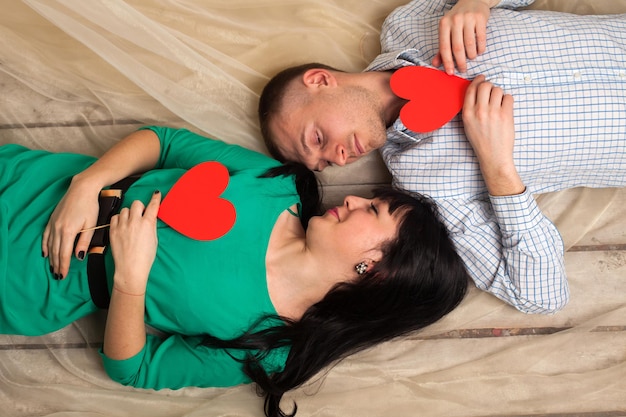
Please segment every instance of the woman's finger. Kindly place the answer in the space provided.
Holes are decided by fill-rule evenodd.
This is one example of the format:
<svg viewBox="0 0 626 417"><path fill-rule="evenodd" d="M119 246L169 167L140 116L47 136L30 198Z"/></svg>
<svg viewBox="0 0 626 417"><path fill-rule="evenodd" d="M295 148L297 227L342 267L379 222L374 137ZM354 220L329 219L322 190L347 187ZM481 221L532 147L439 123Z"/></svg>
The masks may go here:
<svg viewBox="0 0 626 417"><path fill-rule="evenodd" d="M145 210L144 215L145 218L156 219L158 214L159 209L161 200L161 195L160 191L156 190L153 194L150 201Z"/></svg>
<svg viewBox="0 0 626 417"><path fill-rule="evenodd" d="M94 234L94 230L86 230L81 232L75 246L74 253L78 259L83 260L85 257Z"/></svg>
<svg viewBox="0 0 626 417"><path fill-rule="evenodd" d="M48 252L49 254L48 247L48 242L50 238L50 224L48 223L45 228L44 231L42 238L42 244L41 249L42 253L42 257L48 257Z"/></svg>

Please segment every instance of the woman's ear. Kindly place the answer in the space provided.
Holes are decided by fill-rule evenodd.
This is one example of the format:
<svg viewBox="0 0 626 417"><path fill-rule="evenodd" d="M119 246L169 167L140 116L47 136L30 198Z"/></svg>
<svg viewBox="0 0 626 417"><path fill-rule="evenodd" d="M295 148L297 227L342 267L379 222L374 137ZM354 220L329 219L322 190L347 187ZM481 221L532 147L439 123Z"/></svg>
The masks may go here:
<svg viewBox="0 0 626 417"><path fill-rule="evenodd" d="M371 270L377 262L378 261L371 258L367 258L356 264L355 269L358 275L362 275L362 274ZM379 259L381 258L376 258Z"/></svg>
<svg viewBox="0 0 626 417"><path fill-rule="evenodd" d="M380 249L372 249L368 251L367 252L366 256L371 263L374 264L382 260L383 256L383 251Z"/></svg>
<svg viewBox="0 0 626 417"><path fill-rule="evenodd" d="M318 69L315 68L308 70L304 73L302 78L304 85L308 88L333 87L336 87L337 83L337 80L333 73L325 69Z"/></svg>

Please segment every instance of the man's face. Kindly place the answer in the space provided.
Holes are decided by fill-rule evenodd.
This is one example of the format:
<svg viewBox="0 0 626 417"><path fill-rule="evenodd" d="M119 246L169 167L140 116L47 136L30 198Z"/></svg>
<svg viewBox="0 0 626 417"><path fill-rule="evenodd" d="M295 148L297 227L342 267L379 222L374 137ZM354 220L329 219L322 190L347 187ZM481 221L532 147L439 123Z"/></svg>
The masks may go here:
<svg viewBox="0 0 626 417"><path fill-rule="evenodd" d="M281 112L270 120L269 126L274 142L286 160L301 162L310 169L320 171L331 165L343 166L356 160L383 145L386 139L386 127L382 109L376 107L377 101L365 90L358 87L339 88L308 91L307 100L298 104L284 103Z"/></svg>

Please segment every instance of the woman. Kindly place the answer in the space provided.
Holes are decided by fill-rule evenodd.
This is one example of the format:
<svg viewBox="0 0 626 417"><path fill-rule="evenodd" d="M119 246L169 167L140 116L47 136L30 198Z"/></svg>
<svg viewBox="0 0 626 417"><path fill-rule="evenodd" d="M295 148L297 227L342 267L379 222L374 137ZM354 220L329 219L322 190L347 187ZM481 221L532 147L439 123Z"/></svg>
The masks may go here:
<svg viewBox="0 0 626 417"><path fill-rule="evenodd" d="M317 200L317 185L310 171L282 165L264 155L180 130L152 126L129 135L96 161L88 156L31 151L11 144L0 149L0 275L4 289L0 294L0 329L1 333L32 335L52 332L96 310L104 291L108 312L102 356L107 373L120 383L146 388L178 388L186 386L230 386L254 380L265 395L266 416L285 415L278 406L283 393L302 384L321 369L354 352L433 323L453 309L463 299L467 284L467 275L430 201L390 189L377 191L373 200L347 196L343 205L329 210L322 216L310 217L309 193ZM227 167L231 179L221 196L235 207L236 220L229 231L217 239L199 240L185 236L158 218L160 200L188 170L213 159ZM122 211L110 220L110 252L87 254L102 205L97 201L101 190L135 173L144 174L127 188ZM146 334L146 323L167 335ZM104 289L98 289L98 277L104 275Z"/></svg>

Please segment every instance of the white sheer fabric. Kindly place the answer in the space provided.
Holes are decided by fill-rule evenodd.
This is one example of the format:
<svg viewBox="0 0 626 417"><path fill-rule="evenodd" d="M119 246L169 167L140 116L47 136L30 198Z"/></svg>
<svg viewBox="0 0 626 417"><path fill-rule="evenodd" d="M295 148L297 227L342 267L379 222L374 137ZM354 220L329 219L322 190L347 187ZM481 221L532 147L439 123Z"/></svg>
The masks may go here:
<svg viewBox="0 0 626 417"><path fill-rule="evenodd" d="M0 0L0 85L0 144L16 142L35 148L100 154L119 138L142 124L154 123L185 127L263 152L256 115L257 97L269 77L285 66L316 60L350 70L361 70L377 55L379 29L386 14L407 0L107 0ZM473 290L458 310L422 333L385 344L349 358L307 385L286 395L284 406L288 410L293 400L298 402L300 416L440 416L571 415L608 416L626 415L626 193L622 190L574 190L540 197L540 204L561 230L567 245L566 263L571 282L572 300L568 308L554 316L525 316L488 295ZM164 416L257 416L262 414L262 403L250 385L227 389L137 390L117 385L105 376L96 349L102 337L103 316L97 315L44 338L0 337L0 414L10 416ZM324 173L323 179L330 184L331 197L367 187L359 184L385 181L387 177L375 156L348 169ZM584 13L626 13L625 0L538 0L533 7Z"/></svg>
<svg viewBox="0 0 626 417"><path fill-rule="evenodd" d="M181 122L216 137L262 151L264 147L259 139L256 109L258 94L270 76L284 66L311 60L322 60L350 70L361 70L377 52L379 25L394 5L381 1L277 1L273 0L183 1L121 1L85 2L73 0L28 0L10 3L5 0L4 12L0 18L3 43L0 53L3 71L49 99L78 102L106 109L103 116L118 120ZM4 123L19 125L25 122L21 114L2 114Z"/></svg>

